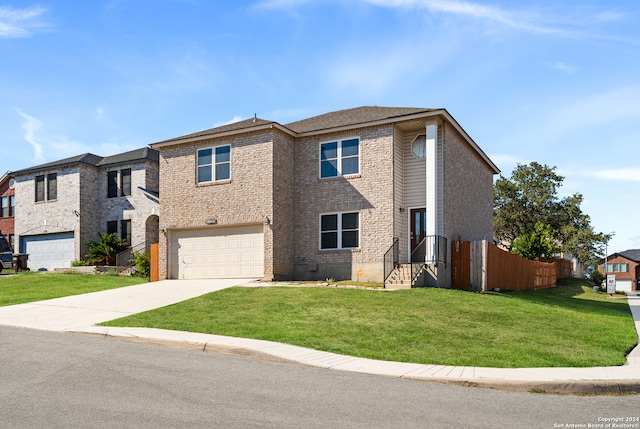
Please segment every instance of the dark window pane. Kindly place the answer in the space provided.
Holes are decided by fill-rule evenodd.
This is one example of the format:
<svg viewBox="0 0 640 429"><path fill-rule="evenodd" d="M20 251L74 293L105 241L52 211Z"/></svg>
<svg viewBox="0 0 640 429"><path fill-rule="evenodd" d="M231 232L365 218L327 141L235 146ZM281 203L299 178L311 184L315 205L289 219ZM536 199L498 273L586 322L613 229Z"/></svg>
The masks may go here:
<svg viewBox="0 0 640 429"><path fill-rule="evenodd" d="M56 173L52 173L47 175L47 199L49 200L53 200L57 199L57 175Z"/></svg>
<svg viewBox="0 0 640 429"><path fill-rule="evenodd" d="M117 171L109 171L108 173L107 171L108 193L108 198L112 198L117 197Z"/></svg>
<svg viewBox="0 0 640 429"><path fill-rule="evenodd" d="M10 196L9 199L9 216L15 216L15 196Z"/></svg>
<svg viewBox="0 0 640 429"><path fill-rule="evenodd" d="M343 230L347 230L358 229L358 220L359 214L357 213L346 213L342 215L342 228Z"/></svg>
<svg viewBox="0 0 640 429"><path fill-rule="evenodd" d="M212 163L212 149L204 149L198 151L198 166L204 165L208 165Z"/></svg>
<svg viewBox="0 0 640 429"><path fill-rule="evenodd" d="M342 174L344 175L353 174L357 174L359 171L359 162L357 157L354 157L350 158L342 159Z"/></svg>
<svg viewBox="0 0 640 429"><path fill-rule="evenodd" d="M230 165L229 163L226 163L222 164L217 164L216 167L216 180L226 180L230 178Z"/></svg>
<svg viewBox="0 0 640 429"><path fill-rule="evenodd" d="M357 230L355 231L343 231L342 234L342 248L357 248L358 246L358 238L359 234Z"/></svg>
<svg viewBox="0 0 640 429"><path fill-rule="evenodd" d="M8 197L5 196L1 198L1 211L0 215L1 217L5 217L9 216L9 210L8 201Z"/></svg>
<svg viewBox="0 0 640 429"><path fill-rule="evenodd" d="M338 177L337 160L332 160L330 161L322 161L321 164L321 176L322 178L331 177Z"/></svg>
<svg viewBox="0 0 640 429"><path fill-rule="evenodd" d="M321 145L321 160L333 159L337 158L337 142L332 142L330 143L325 143Z"/></svg>
<svg viewBox="0 0 640 429"><path fill-rule="evenodd" d="M337 249L338 245L338 239L337 241L338 236L337 232L329 232L325 233L321 233L321 249Z"/></svg>
<svg viewBox="0 0 640 429"><path fill-rule="evenodd" d="M207 166L203 167L199 167L198 170L198 182L210 182L212 179L212 167L210 166Z"/></svg>
<svg viewBox="0 0 640 429"><path fill-rule="evenodd" d="M121 223L121 238L126 240L127 244L131 245L131 221L129 220L122 220Z"/></svg>
<svg viewBox="0 0 640 429"><path fill-rule="evenodd" d="M346 140L342 142L342 155L343 157L352 156L357 156L359 152L359 143L358 139L354 139L350 140Z"/></svg>
<svg viewBox="0 0 640 429"><path fill-rule="evenodd" d="M336 231L338 226L338 217L337 213L332 215L325 215L321 217L321 231Z"/></svg>
<svg viewBox="0 0 640 429"><path fill-rule="evenodd" d="M121 195L124 196L130 196L131 194L131 169L123 169L121 172Z"/></svg>
<svg viewBox="0 0 640 429"><path fill-rule="evenodd" d="M222 146L220 147L216 147L216 163L230 162L230 146Z"/></svg>
<svg viewBox="0 0 640 429"><path fill-rule="evenodd" d="M115 233L117 234L118 230L118 222L116 221L108 221L107 224L107 235Z"/></svg>
<svg viewBox="0 0 640 429"><path fill-rule="evenodd" d="M35 179L35 201L37 202L44 201L45 197L45 177L46 176L42 175L40 176L36 176Z"/></svg>

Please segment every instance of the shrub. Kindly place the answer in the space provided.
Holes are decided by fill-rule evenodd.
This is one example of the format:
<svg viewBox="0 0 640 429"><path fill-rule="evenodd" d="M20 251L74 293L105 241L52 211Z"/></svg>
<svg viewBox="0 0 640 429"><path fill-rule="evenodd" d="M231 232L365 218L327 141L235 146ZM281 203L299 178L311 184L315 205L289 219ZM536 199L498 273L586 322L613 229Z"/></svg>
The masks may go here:
<svg viewBox="0 0 640 429"><path fill-rule="evenodd" d="M150 277L150 264L151 254L149 250L143 252L135 251L134 253L135 259L136 275L142 277Z"/></svg>

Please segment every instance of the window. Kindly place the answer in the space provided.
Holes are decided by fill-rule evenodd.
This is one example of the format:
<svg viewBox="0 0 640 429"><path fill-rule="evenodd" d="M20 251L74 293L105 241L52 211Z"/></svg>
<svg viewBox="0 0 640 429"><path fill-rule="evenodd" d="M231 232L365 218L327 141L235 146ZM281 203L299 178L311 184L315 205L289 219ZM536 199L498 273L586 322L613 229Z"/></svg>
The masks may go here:
<svg viewBox="0 0 640 429"><path fill-rule="evenodd" d="M230 179L230 144L213 148L201 149L197 151L197 183L201 183L222 181Z"/></svg>
<svg viewBox="0 0 640 429"><path fill-rule="evenodd" d="M1 206L0 217L8 217L9 215L9 200L7 196L3 196L2 198L1 196Z"/></svg>
<svg viewBox="0 0 640 429"><path fill-rule="evenodd" d="M51 173L47 175L47 200L56 200L57 198L57 174L55 173Z"/></svg>
<svg viewBox="0 0 640 429"><path fill-rule="evenodd" d="M15 235L13 234L9 234L9 243L12 250L16 249L15 248L14 245L15 239Z"/></svg>
<svg viewBox="0 0 640 429"><path fill-rule="evenodd" d="M15 196L11 195L13 196L9 196L9 216L15 216Z"/></svg>
<svg viewBox="0 0 640 429"><path fill-rule="evenodd" d="M320 144L320 178L340 177L341 176L359 173L359 138L350 139L323 143Z"/></svg>
<svg viewBox="0 0 640 429"><path fill-rule="evenodd" d="M109 198L113 198L118 196L117 184L117 180L118 172L116 171L108 171L107 174L108 197Z"/></svg>
<svg viewBox="0 0 640 429"><path fill-rule="evenodd" d="M121 229L120 238L125 239L128 245L131 245L131 220L122 220L121 223Z"/></svg>
<svg viewBox="0 0 640 429"><path fill-rule="evenodd" d="M121 196L130 196L131 194L131 169L129 168L130 169L125 169L121 170L120 175L120 180Z"/></svg>
<svg viewBox="0 0 640 429"><path fill-rule="evenodd" d="M620 265L619 263L619 272L629 272L629 264L625 263L621 263Z"/></svg>
<svg viewBox="0 0 640 429"><path fill-rule="evenodd" d="M615 263L613 265L613 272L618 272L619 270L619 264Z"/></svg>
<svg viewBox="0 0 640 429"><path fill-rule="evenodd" d="M118 232L118 221L108 221L107 224L107 235L115 233L116 235Z"/></svg>
<svg viewBox="0 0 640 429"><path fill-rule="evenodd" d="M419 159L425 158L426 154L426 135L423 134L416 137L413 141L411 145L411 151L414 156Z"/></svg>
<svg viewBox="0 0 640 429"><path fill-rule="evenodd" d="M335 249L350 249L359 247L359 212L351 212L349 213L339 213L320 215L320 249L324 250Z"/></svg>
<svg viewBox="0 0 640 429"><path fill-rule="evenodd" d="M35 201L38 202L45 201L45 177L44 175L40 175L35 177Z"/></svg>

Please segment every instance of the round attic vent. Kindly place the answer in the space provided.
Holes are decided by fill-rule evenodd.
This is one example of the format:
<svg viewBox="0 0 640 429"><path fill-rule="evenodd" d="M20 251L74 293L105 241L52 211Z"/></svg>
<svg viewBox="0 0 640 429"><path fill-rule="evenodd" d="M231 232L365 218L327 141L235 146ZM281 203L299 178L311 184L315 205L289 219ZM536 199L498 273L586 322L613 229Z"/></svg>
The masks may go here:
<svg viewBox="0 0 640 429"><path fill-rule="evenodd" d="M15 187L15 178L14 180L13 178L9 180L9 187L10 189L14 189Z"/></svg>

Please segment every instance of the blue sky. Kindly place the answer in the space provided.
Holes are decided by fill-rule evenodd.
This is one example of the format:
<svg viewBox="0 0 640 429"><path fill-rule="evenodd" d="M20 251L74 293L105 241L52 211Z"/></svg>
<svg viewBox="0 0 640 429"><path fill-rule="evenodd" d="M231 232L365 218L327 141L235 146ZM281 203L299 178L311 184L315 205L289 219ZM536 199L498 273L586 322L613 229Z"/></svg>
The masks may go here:
<svg viewBox="0 0 640 429"><path fill-rule="evenodd" d="M88 152L103 156L141 147L147 144L253 116L285 123L328 112L365 105L446 108L508 177L517 163L537 162L553 166L566 178L560 196L579 192L586 198L582 206L598 232L616 233L609 246L609 253L640 247L640 156L640 4L636 0L526 1L388 0L266 0L244 1L166 0L60 1L39 2L17 1L0 4L0 173Z"/></svg>

